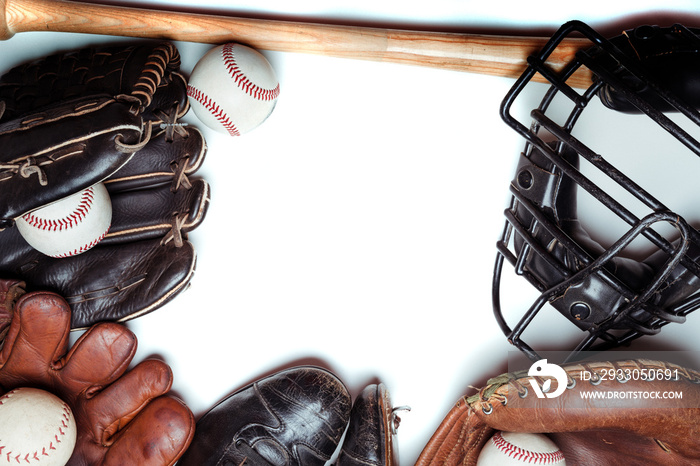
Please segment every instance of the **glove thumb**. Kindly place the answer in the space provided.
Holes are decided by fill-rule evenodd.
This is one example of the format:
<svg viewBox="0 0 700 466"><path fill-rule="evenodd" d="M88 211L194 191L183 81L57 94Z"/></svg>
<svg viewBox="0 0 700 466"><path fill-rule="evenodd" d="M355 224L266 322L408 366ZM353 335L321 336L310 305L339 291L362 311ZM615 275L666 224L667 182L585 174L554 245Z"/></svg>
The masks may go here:
<svg viewBox="0 0 700 466"><path fill-rule="evenodd" d="M54 363L66 352L69 336L71 311L65 300L55 293L41 291L24 294L17 301L11 314L11 321L0 354L0 386L9 387L16 387L27 381L32 381L50 385L49 371Z"/></svg>

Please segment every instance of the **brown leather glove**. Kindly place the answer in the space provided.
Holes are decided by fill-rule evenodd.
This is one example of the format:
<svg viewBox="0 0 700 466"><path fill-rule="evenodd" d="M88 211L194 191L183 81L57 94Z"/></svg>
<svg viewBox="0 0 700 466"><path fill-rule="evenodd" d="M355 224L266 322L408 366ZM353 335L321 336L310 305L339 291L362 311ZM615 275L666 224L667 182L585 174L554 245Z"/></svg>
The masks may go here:
<svg viewBox="0 0 700 466"><path fill-rule="evenodd" d="M476 395L462 398L445 418L420 455L416 466L437 465L474 465L485 444L496 431L545 433L556 443L564 454L567 466L586 465L681 465L700 464L700 372L663 362L647 360L622 361L564 365L568 381L567 389L557 398L538 398L529 382L533 379L541 387L545 381L540 377L532 377L524 373L509 373L493 378ZM584 398L583 392L627 393L628 399ZM646 398L643 393L682 393L682 399ZM651 372L662 376L660 380L641 380L641 374ZM619 379L611 374L631 375ZM673 380L664 380L669 371Z"/></svg>
<svg viewBox="0 0 700 466"><path fill-rule="evenodd" d="M22 282L0 280L0 332L8 314L11 319L0 353L0 393L19 387L35 387L50 391L68 403L73 411L78 431L76 446L68 465L173 465L188 447L194 432L194 415L182 402L168 394L172 383L172 373L168 365L158 360L146 360L126 371L136 351L137 341L135 335L121 324L105 323L94 325L83 334L72 347L68 349L71 317L70 308L63 298L51 292L34 292L22 294Z"/></svg>

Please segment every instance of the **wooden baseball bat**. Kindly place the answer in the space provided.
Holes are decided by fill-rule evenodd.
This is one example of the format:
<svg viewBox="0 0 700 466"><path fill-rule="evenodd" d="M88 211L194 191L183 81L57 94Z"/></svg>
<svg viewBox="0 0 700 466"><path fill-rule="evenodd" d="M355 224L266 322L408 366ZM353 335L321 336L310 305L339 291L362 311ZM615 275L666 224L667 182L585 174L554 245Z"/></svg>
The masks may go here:
<svg viewBox="0 0 700 466"><path fill-rule="evenodd" d="M135 37L218 44L229 42L237 42L262 50L316 54L336 57L417 65L504 77L518 78L525 69L527 57L541 49L548 39L543 37L526 37L417 31L259 19L115 6L60 0L0 0L0 40L8 39L16 33L34 31L68 32ZM549 62L556 68L569 62L577 50L591 43L583 39L568 39L551 54ZM569 83L576 87L588 87L591 76L583 73L570 79Z"/></svg>

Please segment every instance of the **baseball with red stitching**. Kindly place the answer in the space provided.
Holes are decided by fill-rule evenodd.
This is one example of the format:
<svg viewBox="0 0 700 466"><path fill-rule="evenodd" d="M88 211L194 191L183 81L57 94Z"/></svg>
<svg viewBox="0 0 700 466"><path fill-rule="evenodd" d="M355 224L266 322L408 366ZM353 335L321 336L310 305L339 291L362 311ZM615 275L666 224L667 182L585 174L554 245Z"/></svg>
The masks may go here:
<svg viewBox="0 0 700 466"><path fill-rule="evenodd" d="M0 465L11 464L35 464L45 466L65 465L71 457L77 438L76 424L70 407L56 396L46 391L34 388L22 387L10 391L0 397Z"/></svg>
<svg viewBox="0 0 700 466"><path fill-rule="evenodd" d="M563 454L554 442L543 434L506 432L497 431L485 445L480 454L477 461L477 466L497 466L538 465L565 466L565 460Z"/></svg>
<svg viewBox="0 0 700 466"><path fill-rule="evenodd" d="M16 225L23 238L35 249L49 256L57 258L63 258L77 255L90 249L100 242L107 233L111 224L112 214L112 207L109 195L103 183L98 183L86 189L53 203L30 212L15 220Z"/></svg>
<svg viewBox="0 0 700 466"><path fill-rule="evenodd" d="M267 59L255 49L236 43L227 43L211 50L198 61L191 74L187 91L192 109L199 120L207 126L219 132L234 136L240 136L256 128L268 118L274 109L279 95L279 83L273 68Z"/></svg>

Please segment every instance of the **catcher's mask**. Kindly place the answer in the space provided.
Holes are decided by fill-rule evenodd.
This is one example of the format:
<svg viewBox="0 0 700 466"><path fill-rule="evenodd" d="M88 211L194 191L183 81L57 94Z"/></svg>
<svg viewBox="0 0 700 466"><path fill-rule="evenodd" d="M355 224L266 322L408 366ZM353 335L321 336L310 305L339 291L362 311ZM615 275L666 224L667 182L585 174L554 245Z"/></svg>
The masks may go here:
<svg viewBox="0 0 700 466"><path fill-rule="evenodd" d="M595 151L582 142L573 129L590 103L617 117L644 119L677 144L685 156L700 155L700 143L668 115L682 115L696 131L700 126L700 114L695 110L700 100L700 32L677 25L672 27L642 26L608 41L582 22L575 21L563 25L540 53L528 59L528 67L501 104L501 117L527 141L510 188L512 195L502 236L498 243L493 284L493 305L496 319L509 341L534 361L541 358L520 336L544 307L551 306L586 334L567 359L584 350L601 350L624 344L643 335L657 334L667 323L680 323L700 305L700 234L688 222L606 159L607 155ZM501 290L504 261L512 265L517 276L525 277L540 295L512 328L506 321L501 305ZM577 194L589 195L599 210L607 210L624 222L624 233L605 247L578 221ZM544 96L538 108L530 112L531 122L527 127L514 117L514 103L535 77L546 82ZM586 43L564 68L556 69L546 62L555 49L571 37ZM596 176L626 195L638 207L630 208L595 181ZM630 253L632 241L644 241L651 250L636 258ZM588 73L592 76L586 89L574 89L573 77ZM568 104L565 115L551 116L554 100ZM635 157L634 153L624 153L625 158Z"/></svg>

